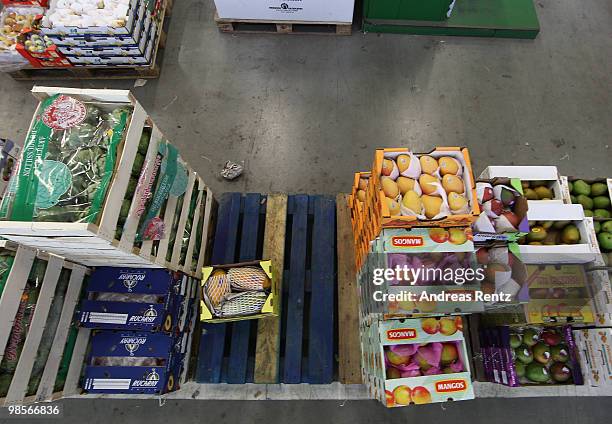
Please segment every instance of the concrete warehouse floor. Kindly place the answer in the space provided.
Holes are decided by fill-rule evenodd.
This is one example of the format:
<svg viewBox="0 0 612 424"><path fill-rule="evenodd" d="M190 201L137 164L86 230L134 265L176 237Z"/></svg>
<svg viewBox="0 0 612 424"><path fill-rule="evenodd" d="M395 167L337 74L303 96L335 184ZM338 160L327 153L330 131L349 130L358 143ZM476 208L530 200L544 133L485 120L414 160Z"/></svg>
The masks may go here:
<svg viewBox="0 0 612 424"><path fill-rule="evenodd" d="M420 152L438 145L469 145L477 174L488 164L550 164L559 166L561 173L588 177L610 175L612 123L612 3L608 0L535 0L543 31L535 41L366 34L356 33L350 37L254 35L233 36L219 33L214 25L212 0L180 0L175 3L161 77L133 90L153 118L217 194L226 191L335 193L349 190L353 172L370 168L375 147L408 146ZM65 422L106 423L119 420L132 423L167 422L180 418L180 422L233 423L250 416L253 421L314 422L324 419L336 422L375 421L397 422L412 418L431 423L444 419L462 422L603 422L612 410L612 399L490 399L388 411L373 402L245 402L172 402L159 409L156 401L66 401ZM0 75L0 135L22 141L37 103L28 91L32 83L17 83L4 74ZM217 176L225 160L245 161L246 173L236 182L225 182ZM134 82L82 81L42 83L94 88L131 88Z"/></svg>

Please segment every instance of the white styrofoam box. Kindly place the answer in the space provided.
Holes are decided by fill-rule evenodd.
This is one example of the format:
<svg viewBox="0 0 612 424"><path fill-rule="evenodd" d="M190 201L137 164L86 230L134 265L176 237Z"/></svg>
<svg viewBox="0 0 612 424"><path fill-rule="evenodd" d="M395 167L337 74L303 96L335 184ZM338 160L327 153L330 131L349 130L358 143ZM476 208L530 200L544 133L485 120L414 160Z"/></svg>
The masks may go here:
<svg viewBox="0 0 612 424"><path fill-rule="evenodd" d="M481 173L479 178L484 179L489 179L497 177L517 178L524 181L550 181L550 187L554 196L552 201L529 200L530 210L532 203L545 202L571 203L569 190L566 177L561 177L556 166L489 166Z"/></svg>
<svg viewBox="0 0 612 424"><path fill-rule="evenodd" d="M547 202L534 202L529 205L529 209L527 215L529 221L573 221L579 231L581 239L580 243L571 245L520 245L519 248L523 262L527 264L560 263L586 263L595 261L598 255L595 242L592 238L592 234L594 233L592 220L585 219L584 212L581 205L563 204Z"/></svg>
<svg viewBox="0 0 612 424"><path fill-rule="evenodd" d="M219 17L225 19L265 20L284 21L329 22L336 23L352 23L355 0L230 0L214 0Z"/></svg>

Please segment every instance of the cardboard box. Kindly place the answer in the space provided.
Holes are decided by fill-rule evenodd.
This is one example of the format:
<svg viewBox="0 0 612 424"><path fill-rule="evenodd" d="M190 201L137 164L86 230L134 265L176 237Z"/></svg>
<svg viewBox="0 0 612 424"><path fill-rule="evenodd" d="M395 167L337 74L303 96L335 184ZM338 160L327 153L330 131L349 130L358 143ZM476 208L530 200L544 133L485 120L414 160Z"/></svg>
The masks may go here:
<svg viewBox="0 0 612 424"><path fill-rule="evenodd" d="M404 228L421 227L463 227L471 225L480 214L476 198L474 179L468 149L456 147L439 147L429 152L421 153L412 153L408 148L388 148L376 150L370 182L367 189L367 205L370 218L368 224L372 227L372 232L375 236L379 234L382 228L395 228L400 227ZM381 174L384 159L394 159L403 154L414 154L415 158L426 155L436 158L451 157L459 162L461 175L465 186L465 195L468 202L465 213L453 214L441 214L433 219L411 215L391 215L382 187Z"/></svg>
<svg viewBox="0 0 612 424"><path fill-rule="evenodd" d="M183 302L187 294L188 284L188 277L180 273L159 269L107 267L97 267L91 276L86 291L86 298L80 302L79 319L81 327L96 329L107 329L149 331L175 332L180 324L180 318L184 308Z"/></svg>
<svg viewBox="0 0 612 424"><path fill-rule="evenodd" d="M159 333L109 331L103 330L92 335L90 352L87 357L82 388L88 393L121 394L162 394L174 391L179 389L179 380L184 364L186 347L183 343L183 338Z"/></svg>
<svg viewBox="0 0 612 424"><path fill-rule="evenodd" d="M585 383L595 387L608 386L612 386L612 329L608 328L600 328L596 329L581 329L572 331L576 341L576 348L585 379Z"/></svg>
<svg viewBox="0 0 612 424"><path fill-rule="evenodd" d="M86 35L128 35L139 29L145 17L144 11L147 4L150 0L131 0L127 14L128 19L125 26L91 26L87 27L67 26L48 26L45 21L41 27L41 31L46 35L63 36ZM49 6L48 15L53 14L58 7L58 0L51 0Z"/></svg>
<svg viewBox="0 0 612 424"><path fill-rule="evenodd" d="M572 221L578 228L580 235L580 241L578 244L566 245L520 245L519 249L522 258L525 263L539 264L544 263L587 263L592 262L597 259L596 248L596 243L592 238L592 232L589 221L585 219L581 205L569 205L551 202L541 201L536 202L529 202L529 210L527 214L529 221Z"/></svg>
<svg viewBox="0 0 612 424"><path fill-rule="evenodd" d="M497 178L486 180L482 179L476 180L476 191L481 211L480 215L473 225L474 231L474 243L478 245L489 245L504 244L515 242L521 237L525 235L529 232L529 225L527 217L528 205L528 200L524 197L520 179ZM495 206L503 206L504 211L512 212L518 221L518 225L512 229L508 228L509 221L496 213L489 210L485 211L483 207L483 203L487 204L490 202L497 202ZM497 190L493 188L501 186L506 186L516 191L516 196L514 202L511 206L505 206L501 203L501 199L497 199L493 193ZM480 194L479 186L482 186L483 194ZM484 188L490 184L490 191ZM505 223L500 221L504 219Z"/></svg>
<svg viewBox="0 0 612 424"><path fill-rule="evenodd" d="M492 372L492 377L489 381L513 387L519 386L561 384L571 384L580 385L584 384L579 360L576 354L576 344L573 337L571 325L555 328L547 328L535 326L517 327L500 326L481 330L481 352Z"/></svg>
<svg viewBox="0 0 612 424"><path fill-rule="evenodd" d="M595 315L595 325L601 327L607 327L612 326L612 291L610 275L610 271L606 270L593 270L586 273L590 283L589 287L590 293L593 299L592 303Z"/></svg>
<svg viewBox="0 0 612 424"><path fill-rule="evenodd" d="M273 274L272 263L270 260L263 260L231 264L210 266L202 269L200 312L200 321L210 323L217 323L246 320L251 319L258 319L270 316L279 316L281 294L278 291L275 275ZM270 280L270 288L263 291L267 296L259 313L253 313L246 315L235 316L223 318L219 317L213 308L211 301L207 295L205 288L209 278L215 270L222 270L226 272L234 268L240 268L243 267L251 267L260 268ZM231 294L242 292L232 288Z"/></svg>
<svg viewBox="0 0 612 424"><path fill-rule="evenodd" d="M298 21L332 23L351 23L353 20L354 0L337 0L331 1L317 0L215 0L218 16L223 19L236 19L278 21Z"/></svg>
<svg viewBox="0 0 612 424"><path fill-rule="evenodd" d="M498 177L517 178L523 181L546 181L548 188L552 189L553 195L552 200L530 200L529 203L536 202L549 202L553 201L557 203L571 203L570 199L569 190L566 183L562 178L555 166L489 166L481 173L479 178L484 179L489 179Z"/></svg>
<svg viewBox="0 0 612 424"><path fill-rule="evenodd" d="M451 314L484 311L483 302L475 299L481 287L481 280L476 279L478 267L474 255L471 228L451 227L453 228L384 228L379 237L372 243L368 257L367 279L368 277L368 297L361 301L370 304L369 311L378 311L385 319L418 316L424 314ZM418 281L399 281L386 279L382 284L375 286L373 270L392 270L399 266L417 269L421 268L423 272L431 272L438 264L442 265L439 275L457 265L469 273L463 281L446 279L441 280L438 274L429 277L425 276ZM422 293L433 299L442 299L446 293L448 300L407 300L406 296L411 296L415 299L421 299ZM396 300L380 300L382 296L389 296Z"/></svg>
<svg viewBox="0 0 612 424"><path fill-rule="evenodd" d="M380 321L376 320L365 326L362 335L363 354L362 362L365 366L364 379L371 396L388 407L398 407L411 404L437 403L452 400L456 401L474 399L474 393L471 380L470 363L463 332L463 321L461 317L449 317L445 318L432 318ZM443 348L446 356L438 362L436 352ZM444 369L448 370L446 374L440 373Z"/></svg>
<svg viewBox="0 0 612 424"><path fill-rule="evenodd" d="M612 178L608 178L584 179L571 176L566 177L568 182L572 183L578 180L582 180L589 184L598 183L606 184L608 189L604 196L606 196L612 201ZM608 218L594 217L593 219L596 221L606 221L612 219L612 218ZM611 208L607 208L608 210L612 210ZM577 202L572 202L577 204Z"/></svg>

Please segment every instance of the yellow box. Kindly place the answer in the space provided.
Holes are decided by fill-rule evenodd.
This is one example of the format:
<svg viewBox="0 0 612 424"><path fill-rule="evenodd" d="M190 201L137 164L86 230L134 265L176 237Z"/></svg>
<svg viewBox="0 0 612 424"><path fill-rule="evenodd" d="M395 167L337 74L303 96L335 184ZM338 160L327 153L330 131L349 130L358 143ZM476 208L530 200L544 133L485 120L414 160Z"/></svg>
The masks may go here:
<svg viewBox="0 0 612 424"><path fill-rule="evenodd" d="M276 281L273 271L272 261L268 260L262 260L260 261L254 261L232 264L211 266L202 268L202 279L200 283L201 296L200 305L200 321L208 323L220 323L264 318L272 316L279 316L281 295L278 293ZM260 313L249 315L224 318L216 318L204 300L204 287L208 279L213 272L218 269L227 270L234 268L260 266L271 282L270 291Z"/></svg>

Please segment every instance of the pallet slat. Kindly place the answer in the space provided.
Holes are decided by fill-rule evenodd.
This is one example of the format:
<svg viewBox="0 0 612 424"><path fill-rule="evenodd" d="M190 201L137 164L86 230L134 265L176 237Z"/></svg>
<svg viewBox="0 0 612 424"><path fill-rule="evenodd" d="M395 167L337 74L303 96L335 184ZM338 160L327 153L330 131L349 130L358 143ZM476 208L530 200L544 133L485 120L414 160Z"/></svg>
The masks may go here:
<svg viewBox="0 0 612 424"><path fill-rule="evenodd" d="M293 214L292 233L288 287L288 305L286 327L284 374L283 382L296 384L301 382L302 368L302 344L304 301L304 289L306 258L308 213L308 196L302 195L296 195L289 198L289 213Z"/></svg>
<svg viewBox="0 0 612 424"><path fill-rule="evenodd" d="M332 35L348 36L352 34L352 23L346 22L318 22L296 21L261 20L239 19L230 19L220 18L215 11L215 22L220 32L227 33L238 34L242 33L246 34L250 33L295 34Z"/></svg>
<svg viewBox="0 0 612 424"><path fill-rule="evenodd" d="M14 261L7 280L12 283L6 285L0 297L0 319L3 324L0 327L0 362L4 357L5 349L8 343L11 331L20 303L20 299L24 290L33 263L36 256L36 251L24 246L19 246L16 253Z"/></svg>
<svg viewBox="0 0 612 424"><path fill-rule="evenodd" d="M219 202L219 214L213 246L212 260L213 264L233 263L235 256L241 197L237 192L223 195ZM226 330L228 324L222 323L202 325L202 335L200 341L200 349L198 357L197 381L203 383L219 383L221 379Z"/></svg>
<svg viewBox="0 0 612 424"><path fill-rule="evenodd" d="M287 196L283 194L273 194L267 196L267 205L263 252L262 257L271 259L273 266L273 271L276 280L277 292L274 293L276 302L282 302L283 269L285 250L285 243L287 212ZM279 379L280 341L281 323L280 317L269 317L269 318L258 321L254 377L254 383L277 383Z"/></svg>
<svg viewBox="0 0 612 424"><path fill-rule="evenodd" d="M358 290L356 284L356 279L353 237L351 223L351 214L348 204L348 195L341 194L336 197L337 225L337 233L338 295L338 340L339 381L344 384L361 384L360 352L355 347L360 345L358 316L359 300Z"/></svg>
<svg viewBox="0 0 612 424"><path fill-rule="evenodd" d="M77 302L79 297L86 272L86 268L81 266L74 266L70 276L69 283L62 310L53 342L39 385L36 395L36 401L42 401L51 400L53 394L54 386L67 338Z"/></svg>
<svg viewBox="0 0 612 424"><path fill-rule="evenodd" d="M232 335L227 376L227 382L235 384L244 384L247 380L247 368L249 345L249 339L251 326L257 323L250 320L245 320L232 323ZM261 194L247 194L244 200L244 209L240 247L240 251L238 261L243 262L264 258L257 258L258 237Z"/></svg>
<svg viewBox="0 0 612 424"><path fill-rule="evenodd" d="M334 360L334 324L334 315L335 289L334 285L335 257L335 202L332 198L316 196L314 200L314 219L312 235L311 286L310 317L308 355L308 383L313 384L327 384L333 382Z"/></svg>

